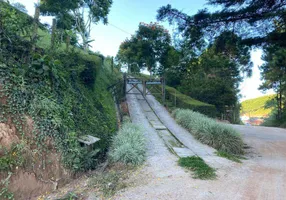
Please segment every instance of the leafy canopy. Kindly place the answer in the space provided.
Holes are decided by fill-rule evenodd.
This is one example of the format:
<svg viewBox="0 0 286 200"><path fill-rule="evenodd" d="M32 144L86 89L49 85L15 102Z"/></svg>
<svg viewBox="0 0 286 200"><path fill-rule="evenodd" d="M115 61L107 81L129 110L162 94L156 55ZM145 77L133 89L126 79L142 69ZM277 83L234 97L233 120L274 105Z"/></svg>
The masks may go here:
<svg viewBox="0 0 286 200"><path fill-rule="evenodd" d="M151 24L140 23L138 29L134 35L130 39L126 39L121 45L117 57L118 61L129 65L133 64L137 65L139 69L146 67L151 72L156 72L156 71L164 68L163 63L163 59L170 49L171 38L169 33L162 26L157 23L149 23Z"/></svg>
<svg viewBox="0 0 286 200"><path fill-rule="evenodd" d="M90 42L93 42L90 40L91 27L92 23L96 24L101 21L105 24L109 23L108 22L108 15L110 11L110 8L112 4L112 0L60 0L62 1L54 0L41 0L40 8L42 13L45 15L50 15L57 16L59 23L62 28L71 29L75 29L80 35L82 39L84 49L88 48Z"/></svg>
<svg viewBox="0 0 286 200"><path fill-rule="evenodd" d="M197 14L190 16L176 9L169 5L161 7L158 11L157 19L161 21L167 20L171 23L174 22L178 23L178 28L184 36L188 37L190 44L198 46L198 45L202 45L203 40L207 37L211 39L215 36L226 30L230 30L243 37L243 43L250 45L261 45L267 43L274 43L285 46L286 45L285 32L278 32L273 28L274 24L279 24L279 27L285 30L286 18L285 12L286 1L276 0L207 0L210 5L222 6L222 7L219 11L211 12L206 9L198 11Z"/></svg>

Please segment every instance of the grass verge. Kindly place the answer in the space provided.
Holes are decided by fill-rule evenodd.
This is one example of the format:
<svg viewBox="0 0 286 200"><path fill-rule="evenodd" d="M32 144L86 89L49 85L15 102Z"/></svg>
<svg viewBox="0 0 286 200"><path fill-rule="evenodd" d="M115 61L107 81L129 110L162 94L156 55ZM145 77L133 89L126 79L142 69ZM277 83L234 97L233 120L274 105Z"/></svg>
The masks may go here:
<svg viewBox="0 0 286 200"><path fill-rule="evenodd" d="M178 123L185 128L191 133L193 134L195 138L203 143L212 147L220 151L225 152L231 154L239 155L243 154L243 141L239 133L229 125L220 123L202 114L186 109L177 109L172 113Z"/></svg>
<svg viewBox="0 0 286 200"><path fill-rule="evenodd" d="M180 158L178 162L180 166L191 170L195 173L194 174L193 178L201 179L206 180L210 179L214 179L216 178L215 169L214 169L207 165L203 159L199 157L195 156L191 156L193 157L188 157Z"/></svg>

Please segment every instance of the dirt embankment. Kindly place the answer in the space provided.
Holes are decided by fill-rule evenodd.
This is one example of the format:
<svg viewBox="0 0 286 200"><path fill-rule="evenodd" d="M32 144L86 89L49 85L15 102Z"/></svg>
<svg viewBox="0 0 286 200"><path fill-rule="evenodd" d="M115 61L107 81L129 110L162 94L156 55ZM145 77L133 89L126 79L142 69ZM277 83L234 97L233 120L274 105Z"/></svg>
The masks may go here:
<svg viewBox="0 0 286 200"><path fill-rule="evenodd" d="M21 134L17 129L12 116L5 114L3 115L1 110L0 117L7 119L0 123L0 157L5 155L4 147L8 152L11 151L13 146L19 144L25 144L21 155L21 159L23 158L22 166L14 166L7 170L0 170L0 179L5 180L9 176L8 171L12 172L12 174L8 181L9 182L8 187L9 191L13 193L15 199L20 200L35 199L38 195L49 193L71 180L72 174L66 170L64 168L61 164L61 155L56 152L51 140L46 140L44 146L47 146L47 151L41 151L38 147L34 141L33 143L35 137L33 133L34 129L34 122L32 118L26 115L23 125L23 133ZM7 97L0 94L0 108L7 105ZM0 184L0 191L4 186ZM2 88L0 84L0 93L1 93Z"/></svg>

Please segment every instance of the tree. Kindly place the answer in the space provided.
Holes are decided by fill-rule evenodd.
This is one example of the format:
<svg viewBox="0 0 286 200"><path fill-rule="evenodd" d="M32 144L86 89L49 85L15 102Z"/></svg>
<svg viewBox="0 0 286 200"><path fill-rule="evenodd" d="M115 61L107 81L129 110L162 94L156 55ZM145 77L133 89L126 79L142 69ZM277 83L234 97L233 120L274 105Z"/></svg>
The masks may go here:
<svg viewBox="0 0 286 200"><path fill-rule="evenodd" d="M108 21L107 15L108 16L112 2L112 0L60 0L62 1L54 0L41 0L40 8L42 13L46 15L54 15L61 19L64 19L63 16L67 17L71 23L69 26L74 26L75 29L81 37L83 44L83 49L87 50L91 41L90 38L91 28L92 24L96 24L101 21L106 25Z"/></svg>
<svg viewBox="0 0 286 200"><path fill-rule="evenodd" d="M275 46L270 46L265 49L265 53L263 57L262 57L265 62L260 68L261 72L261 75L264 81L262 85L260 87L261 90L267 90L272 89L276 92L277 96L277 118L280 120L282 117L285 110L286 103L285 99L286 91L286 49Z"/></svg>
<svg viewBox="0 0 286 200"><path fill-rule="evenodd" d="M120 62L119 63L128 67L128 73L133 72L134 68L134 66L136 66L135 69L139 69L142 64L140 63L140 59L138 54L139 52L139 43L137 38L133 36L129 39L126 39L125 41L121 43L118 53L116 57L116 60ZM138 70L134 70L136 71Z"/></svg>
<svg viewBox="0 0 286 200"><path fill-rule="evenodd" d="M167 30L165 30L162 26L157 23L149 23L151 24L140 23L139 27L134 36L129 39L125 40L121 45L117 56L118 60L126 64L136 64L140 69L146 67L151 74L152 72L164 71L163 59L168 52L170 48L171 38Z"/></svg>
<svg viewBox="0 0 286 200"><path fill-rule="evenodd" d="M231 106L235 105L238 99L237 97L238 89L239 84L242 79L240 75L239 66L234 62L230 60L227 56L220 54L216 54L212 48L209 48L198 58L196 62L191 63L187 69L186 75L182 78L181 84L179 87L180 91L196 99L215 105L217 109L220 113L224 113L224 106Z"/></svg>
<svg viewBox="0 0 286 200"><path fill-rule="evenodd" d="M229 31L225 31L215 38L213 42L205 49L204 49L200 55L190 51L186 51L185 48L181 48L182 53L180 53L179 64L171 67L172 73L167 73L167 83L171 84L176 87L183 93L201 101L215 105L219 113L224 114L227 106L233 111L233 115L229 116L228 121L237 122L233 117L239 114L238 96L239 88L239 84L243 79L242 72L250 76L251 72L252 64L250 57L249 47L241 43L241 38Z"/></svg>
<svg viewBox="0 0 286 200"><path fill-rule="evenodd" d="M286 1L276 0L208 0L209 5L217 5L222 7L221 10L212 13L206 9L200 10L197 14L190 16L174 8L170 5L165 6L160 8L158 11L157 19L161 21L167 19L170 23L177 22L178 28L183 35L189 39L189 44L197 47L203 44L205 38L211 39L227 29L243 37L243 43L250 45L261 45L267 43L278 44L286 47L286 31L281 31L279 32L274 29L274 24L279 24L280 29L285 30L286 20L286 9L285 11Z"/></svg>

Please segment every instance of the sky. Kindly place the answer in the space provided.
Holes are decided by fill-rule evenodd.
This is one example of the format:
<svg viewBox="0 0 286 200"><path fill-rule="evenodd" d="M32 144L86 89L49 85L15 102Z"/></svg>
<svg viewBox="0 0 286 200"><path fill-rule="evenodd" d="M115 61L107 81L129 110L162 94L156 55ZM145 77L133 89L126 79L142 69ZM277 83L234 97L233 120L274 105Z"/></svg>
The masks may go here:
<svg viewBox="0 0 286 200"><path fill-rule="evenodd" d="M98 24L93 26L90 38L95 40L91 43L92 47L92 50L101 52L103 55L116 56L120 45L124 40L134 34L137 29L140 22L144 22L147 23L156 21L157 10L162 6L169 4L178 9L190 15L195 14L200 9L207 7L205 0L113 0L113 4L108 18L109 23L108 25ZM261 83L259 67L263 62L261 59L262 52L260 49L251 52L251 58L254 65L253 70L253 74L251 78L245 78L240 87L242 97L240 101L266 95L257 89ZM34 3L38 2L38 0L10 0L11 3L15 2L19 2L25 5L30 15L34 15ZM51 17L41 17L41 23L51 23ZM171 33L174 27L170 26L166 23L162 23ZM269 91L268 93L273 93L273 91ZM210 9L216 9L208 7Z"/></svg>

